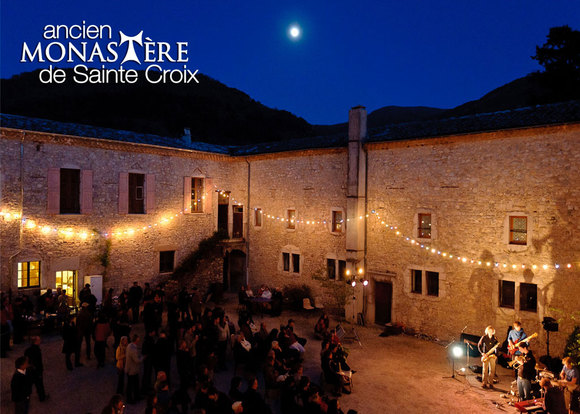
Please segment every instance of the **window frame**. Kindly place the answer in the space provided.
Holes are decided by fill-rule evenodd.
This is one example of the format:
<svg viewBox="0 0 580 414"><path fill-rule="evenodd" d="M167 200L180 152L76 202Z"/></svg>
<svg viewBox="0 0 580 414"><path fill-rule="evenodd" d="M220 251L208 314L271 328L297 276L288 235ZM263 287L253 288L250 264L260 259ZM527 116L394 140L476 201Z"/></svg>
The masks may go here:
<svg viewBox="0 0 580 414"><path fill-rule="evenodd" d="M339 235L344 233L345 222L344 217L344 213L343 209L332 209L331 212L331 221L330 225L331 225L330 229L331 233ZM340 220L337 220L337 215L340 214Z"/></svg>
<svg viewBox="0 0 580 414"><path fill-rule="evenodd" d="M301 257L300 253L291 253L292 273L296 273L298 274L300 273L301 263L300 265Z"/></svg>
<svg viewBox="0 0 580 414"><path fill-rule="evenodd" d="M433 219L432 213L428 212L420 212L418 213L417 214L417 238L428 239L432 239L432 217ZM423 217L429 217L429 227L422 227ZM428 230L428 234L426 234L427 232Z"/></svg>
<svg viewBox="0 0 580 414"><path fill-rule="evenodd" d="M337 280L337 260L332 258L328 258L326 259L327 263L327 268L326 266L327 274L327 279L333 281ZM332 267L332 271L331 273L331 269Z"/></svg>
<svg viewBox="0 0 580 414"><path fill-rule="evenodd" d="M162 250L160 251L159 252L159 273L161 274L170 273L174 271L175 269L175 256L176 250ZM168 261L167 259L163 260L163 254L165 253L172 253L172 260L171 269L166 269L162 267L164 263L167 263Z"/></svg>
<svg viewBox="0 0 580 414"><path fill-rule="evenodd" d="M435 297L439 297L439 272L425 270L426 288L426 295L428 296ZM436 275L436 293L432 293L433 281L433 279L429 276L433 276L431 275Z"/></svg>
<svg viewBox="0 0 580 414"><path fill-rule="evenodd" d="M411 271L411 293L423 295L422 282L423 274L423 270L417 269L410 269ZM417 277L418 275L419 285L417 289L417 286Z"/></svg>
<svg viewBox="0 0 580 414"><path fill-rule="evenodd" d="M511 309L515 309L516 288L515 281L506 280L500 279L498 285L499 292L498 293L498 306L502 308ZM504 285L509 286L507 285L512 285L511 301L511 305L504 300L505 294Z"/></svg>
<svg viewBox="0 0 580 414"><path fill-rule="evenodd" d="M191 176L191 198L189 208L190 213L194 214L205 213L205 186L206 184L205 177L199 176ZM197 180L201 180L201 187L197 186L196 183ZM198 190L201 195L197 194ZM199 199L202 202L198 202ZM194 202L195 203L195 210L194 207Z"/></svg>
<svg viewBox="0 0 580 414"><path fill-rule="evenodd" d="M263 212L261 207L255 207L254 210L254 227L258 228L262 228L263 224Z"/></svg>
<svg viewBox="0 0 580 414"><path fill-rule="evenodd" d="M41 283L41 277L42 273L41 268L41 260L31 260L29 261L17 262L17 288L20 289L36 288L40 287ZM38 278L37 284L31 285L30 282L30 263L36 263L38 267L38 274L37 278ZM21 287L22 275L22 264L26 264L26 285Z"/></svg>
<svg viewBox="0 0 580 414"><path fill-rule="evenodd" d="M60 168L60 173L59 180L60 184L59 199L59 214L64 215L76 215L81 214L81 189L82 183L81 170L77 168ZM63 181L64 178L68 178L68 180ZM74 171L74 178L72 175ZM68 204L66 200L69 200ZM70 211L64 211L65 209Z"/></svg>
<svg viewBox="0 0 580 414"><path fill-rule="evenodd" d="M523 246L528 246L528 217L524 215L509 215L508 222L508 230L509 236L508 241L510 245ZM514 229L514 219L525 219L525 231L519 230ZM523 242L515 239L514 237L514 233L521 233L525 234L525 239Z"/></svg>
<svg viewBox="0 0 580 414"><path fill-rule="evenodd" d="M146 181L147 175L143 173L129 172L127 178L128 182L127 187L128 195L128 199L127 210L128 214L146 214ZM138 175L142 177L142 185L138 185L134 182L132 182L132 176L135 181ZM141 189L141 198L138 197L139 193L139 189ZM138 203L140 204L140 208L136 208ZM136 194L131 194L134 192Z"/></svg>
<svg viewBox="0 0 580 414"><path fill-rule="evenodd" d="M519 307L520 311L523 311L537 313L538 311L538 285L533 283L526 283L524 282L519 284ZM527 306L527 304L525 308L521 305L530 301L524 298L525 292L530 290L533 286L534 292L533 298L535 302L535 308L531 309L533 308Z"/></svg>
<svg viewBox="0 0 580 414"><path fill-rule="evenodd" d="M296 209L292 208L288 208L287 210L286 208L286 229L289 230L294 230L296 229L296 225L297 215ZM291 212L293 213L292 218L291 216Z"/></svg>

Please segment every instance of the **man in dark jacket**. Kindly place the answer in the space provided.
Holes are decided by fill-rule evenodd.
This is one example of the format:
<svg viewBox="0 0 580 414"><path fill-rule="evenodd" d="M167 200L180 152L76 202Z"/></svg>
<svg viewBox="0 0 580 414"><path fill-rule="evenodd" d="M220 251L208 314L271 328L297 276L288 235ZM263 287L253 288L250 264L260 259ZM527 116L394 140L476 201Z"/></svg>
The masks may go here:
<svg viewBox="0 0 580 414"><path fill-rule="evenodd" d="M135 325L139 320L139 315L140 303L143 296L143 289L139 285L137 281L135 281L132 286L129 290L128 304L131 309L132 317L132 321Z"/></svg>
<svg viewBox="0 0 580 414"><path fill-rule="evenodd" d="M43 382L43 373L44 369L43 366L42 353L40 347L41 340L40 336L33 336L31 346L26 349L25 354L29 361L30 366L29 369L29 375L33 384L35 385L40 401L45 401L47 397Z"/></svg>
<svg viewBox="0 0 580 414"><path fill-rule="evenodd" d="M521 359L522 363L518 369L518 376L517 380L518 392L520 400L523 401L531 399L531 382L535 377L535 368L536 360L531 350L529 350L527 342L521 342L517 344L521 353L519 357Z"/></svg>
<svg viewBox="0 0 580 414"><path fill-rule="evenodd" d="M32 388L32 384L30 378L26 372L29 364L27 356L21 356L15 362L15 366L16 370L11 381L11 388L12 400L14 403L15 411L14 409L15 414L27 414L29 410L29 404Z"/></svg>
<svg viewBox="0 0 580 414"><path fill-rule="evenodd" d="M82 344L84 338L86 345L86 354L87 360L90 360L91 354L91 338L93 331L93 315L90 311L88 302L83 302L80 310L77 316L78 343L79 351L79 355Z"/></svg>

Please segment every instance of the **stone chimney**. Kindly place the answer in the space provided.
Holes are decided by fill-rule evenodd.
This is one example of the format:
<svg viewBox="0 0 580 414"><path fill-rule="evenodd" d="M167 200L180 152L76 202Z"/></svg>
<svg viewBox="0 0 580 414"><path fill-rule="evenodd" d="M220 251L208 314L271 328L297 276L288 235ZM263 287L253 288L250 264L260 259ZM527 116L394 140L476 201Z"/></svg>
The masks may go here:
<svg viewBox="0 0 580 414"><path fill-rule="evenodd" d="M367 130L367 112L365 106L357 106L350 109L349 114L349 141L359 141L366 138Z"/></svg>
<svg viewBox="0 0 580 414"><path fill-rule="evenodd" d="M191 133L190 128L184 128L184 134L182 137L182 141L186 143L187 144L191 144L192 140L191 137Z"/></svg>

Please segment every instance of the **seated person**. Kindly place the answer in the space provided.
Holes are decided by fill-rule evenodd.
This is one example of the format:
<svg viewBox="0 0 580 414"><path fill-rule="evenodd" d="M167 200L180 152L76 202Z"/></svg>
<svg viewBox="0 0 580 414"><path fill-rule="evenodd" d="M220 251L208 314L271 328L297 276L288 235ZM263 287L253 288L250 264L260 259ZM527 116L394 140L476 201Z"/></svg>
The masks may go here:
<svg viewBox="0 0 580 414"><path fill-rule="evenodd" d="M254 297L254 294L250 286L246 284L245 293L248 298Z"/></svg>
<svg viewBox="0 0 580 414"><path fill-rule="evenodd" d="M260 296L265 299L272 299L272 293L268 287L264 285L261 293Z"/></svg>
<svg viewBox="0 0 580 414"><path fill-rule="evenodd" d="M318 320L314 328L315 334L317 338L322 339L329 335L328 329L329 327L329 319L327 314L323 313Z"/></svg>
<svg viewBox="0 0 580 414"><path fill-rule="evenodd" d="M540 385L544 392L544 399L543 408L547 414L566 414L567 411L566 408L565 400L563 391L559 388L552 386L551 380L547 378L543 378L540 382Z"/></svg>

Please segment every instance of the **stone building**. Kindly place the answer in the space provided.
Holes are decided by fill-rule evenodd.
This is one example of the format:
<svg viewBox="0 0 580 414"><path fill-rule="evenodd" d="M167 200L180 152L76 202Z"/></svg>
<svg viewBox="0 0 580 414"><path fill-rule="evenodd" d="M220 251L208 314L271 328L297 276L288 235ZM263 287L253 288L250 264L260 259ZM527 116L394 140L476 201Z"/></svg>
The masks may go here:
<svg viewBox="0 0 580 414"><path fill-rule="evenodd" d="M480 334L488 324L496 326L500 338L515 319L521 320L527 332L539 332L535 347L545 348L546 333L540 323L546 315L559 320L561 329L550 338L558 354L580 311L580 148L580 101L448 119L392 125L367 132L365 108L355 107L350 111L348 134L238 147L224 147L194 142L186 135L182 140L12 116L2 114L0 196L2 289L25 292L68 283L78 291L86 276L105 274L104 287L124 288L134 281L164 281L184 258L219 227L228 231L229 238L223 242L221 259L198 272L188 282L206 288L210 282L222 282L233 291L243 283L281 286L307 284L329 305L333 298L312 275L321 275L343 286L354 280L353 301L346 306L347 321L361 313L368 323L399 323L429 335L448 340L463 331Z"/></svg>

